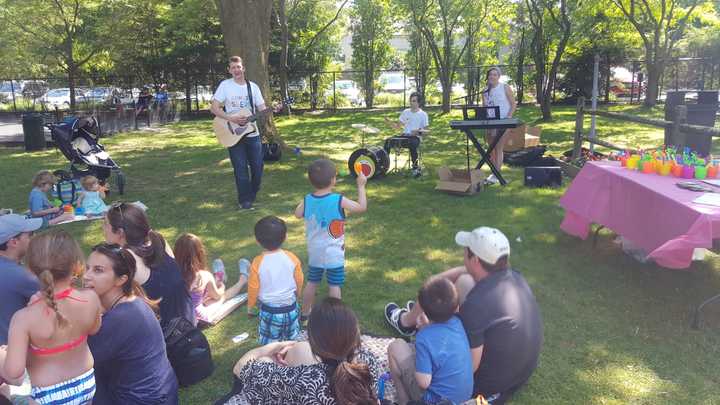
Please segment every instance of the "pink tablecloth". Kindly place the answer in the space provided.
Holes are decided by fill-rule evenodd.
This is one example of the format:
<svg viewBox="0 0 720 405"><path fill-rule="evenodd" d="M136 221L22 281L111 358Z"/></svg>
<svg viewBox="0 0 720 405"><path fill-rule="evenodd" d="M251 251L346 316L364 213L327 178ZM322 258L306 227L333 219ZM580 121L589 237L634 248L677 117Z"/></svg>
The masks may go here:
<svg viewBox="0 0 720 405"><path fill-rule="evenodd" d="M588 162L573 181L560 201L561 206L567 211L560 228L567 233L585 239L588 235L591 223L603 225L632 242L647 252L660 266L677 269L682 269L690 266L694 248L711 248L713 239L720 238L720 208L692 203L702 194L678 188L676 184L680 179L636 172L621 167L619 162Z"/></svg>

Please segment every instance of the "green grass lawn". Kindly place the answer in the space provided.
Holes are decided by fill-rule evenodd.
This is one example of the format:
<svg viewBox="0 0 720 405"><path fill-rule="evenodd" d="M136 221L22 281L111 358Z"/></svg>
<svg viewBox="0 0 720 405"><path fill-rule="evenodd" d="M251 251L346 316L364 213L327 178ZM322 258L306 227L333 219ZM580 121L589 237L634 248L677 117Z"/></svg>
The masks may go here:
<svg viewBox="0 0 720 405"><path fill-rule="evenodd" d="M529 189L522 186L521 170L506 170L512 182L506 187L492 187L472 197L451 196L435 191L435 169L442 165L465 167L464 136L448 127L448 120L460 118L458 111L448 116L431 110L432 134L423 145L428 174L417 181L394 175L368 184L369 211L347 220L347 280L342 297L357 311L364 332L391 335L381 312L387 301L412 299L425 277L462 262L462 250L454 244L455 231L485 225L500 228L511 240L513 266L524 274L537 297L545 323L545 342L539 367L526 388L514 399L514 404L675 404L679 403L720 404L720 310L712 309L706 312L707 325L699 332L688 328L692 309L706 297L720 292L719 259L713 255L686 271L668 270L635 262L612 243L613 235L603 232L595 249L592 244L566 235L558 229L564 212L557 202L565 189ZM226 151L213 139L210 120L182 122L155 132L125 133L104 141L107 149L127 174L126 201L140 200L149 206L152 226L172 243L183 232L194 232L203 238L212 258L222 257L230 269L231 282L238 276L234 263L241 257L251 257L261 252L251 233L256 220L271 213L285 219L290 229L285 247L306 260L303 223L291 214L298 201L311 189L304 172L309 162L327 155L343 168L350 153L359 146L360 136L349 124L367 123L385 130L366 142L377 146L388 133L383 117L396 117L396 112L361 112L296 116L276 120L288 144L301 147L302 156L285 155L281 162L267 165L257 209L249 213L237 211L232 170ZM181 392L182 404L210 404L230 388L232 364L255 343L257 321L246 319L244 307L207 331L217 368L212 378ZM27 153L18 149L0 149L0 170L3 174L0 206L25 210L32 176L37 170L66 168L66 160L55 150ZM662 130L598 118L599 136L627 146L656 146L662 141ZM575 107L557 107L553 123L543 123L542 141L555 156L572 147ZM85 249L102 240L100 221L67 225ZM353 180L342 178L337 189L352 198L357 197ZM528 123L540 116L537 109L525 106L517 115ZM240 345L231 342L232 336L248 331L252 337Z"/></svg>

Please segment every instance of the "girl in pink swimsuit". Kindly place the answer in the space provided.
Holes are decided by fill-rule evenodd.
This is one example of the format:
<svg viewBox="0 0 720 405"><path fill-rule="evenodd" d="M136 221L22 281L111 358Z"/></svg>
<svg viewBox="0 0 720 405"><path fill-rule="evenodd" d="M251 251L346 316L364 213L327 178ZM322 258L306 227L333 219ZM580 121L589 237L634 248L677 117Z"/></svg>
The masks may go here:
<svg viewBox="0 0 720 405"><path fill-rule="evenodd" d="M75 290L72 285L73 279L84 271L83 253L75 240L66 231L49 231L31 239L26 258L28 267L40 279L41 291L35 294L27 306L14 314L10 324L8 340L2 372L4 378L13 381L20 380L27 368L32 386L31 396L38 404L90 404L95 392L93 358L86 342L87 336L98 332L101 320L101 309L100 300L94 292L89 290Z"/></svg>

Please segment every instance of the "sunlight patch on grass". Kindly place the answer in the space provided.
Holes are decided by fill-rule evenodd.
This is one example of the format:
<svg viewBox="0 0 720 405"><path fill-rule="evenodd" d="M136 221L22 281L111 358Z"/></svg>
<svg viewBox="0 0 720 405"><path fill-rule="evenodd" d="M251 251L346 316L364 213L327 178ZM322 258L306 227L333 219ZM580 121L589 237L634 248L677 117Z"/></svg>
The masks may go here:
<svg viewBox="0 0 720 405"><path fill-rule="evenodd" d="M557 234L555 233L542 232L534 235L533 235L532 239L535 241L542 242L553 245L557 243Z"/></svg>
<svg viewBox="0 0 720 405"><path fill-rule="evenodd" d="M425 258L430 261L437 261L447 263L451 263L457 260L457 252L448 252L447 250L437 249L433 249L429 248L423 250L423 254Z"/></svg>
<svg viewBox="0 0 720 405"><path fill-rule="evenodd" d="M592 373L580 372L580 379L593 384L598 384L608 387L608 394L614 397L611 393L619 394L622 400L617 402L613 401L607 402L610 398L604 395L598 395L593 403L639 403L656 404L660 401L672 401L672 396L679 388L675 383L661 378L652 370L640 364L629 363L620 365L616 364L609 365Z"/></svg>
<svg viewBox="0 0 720 405"><path fill-rule="evenodd" d="M222 208L222 204L221 204L216 201L205 201L198 205L198 208L205 208L218 209Z"/></svg>
<svg viewBox="0 0 720 405"><path fill-rule="evenodd" d="M409 268L405 267L397 270L386 271L384 275L384 279L398 283L403 283L414 279L418 277L417 269L413 268Z"/></svg>

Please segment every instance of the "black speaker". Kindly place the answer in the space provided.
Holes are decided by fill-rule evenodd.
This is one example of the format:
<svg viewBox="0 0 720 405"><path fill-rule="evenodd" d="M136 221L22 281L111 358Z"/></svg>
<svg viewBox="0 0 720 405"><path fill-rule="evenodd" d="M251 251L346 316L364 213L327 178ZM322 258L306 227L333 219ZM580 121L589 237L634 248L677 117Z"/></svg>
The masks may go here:
<svg viewBox="0 0 720 405"><path fill-rule="evenodd" d="M560 167L526 167L524 170L524 185L527 187L558 187L562 185L562 173Z"/></svg>

